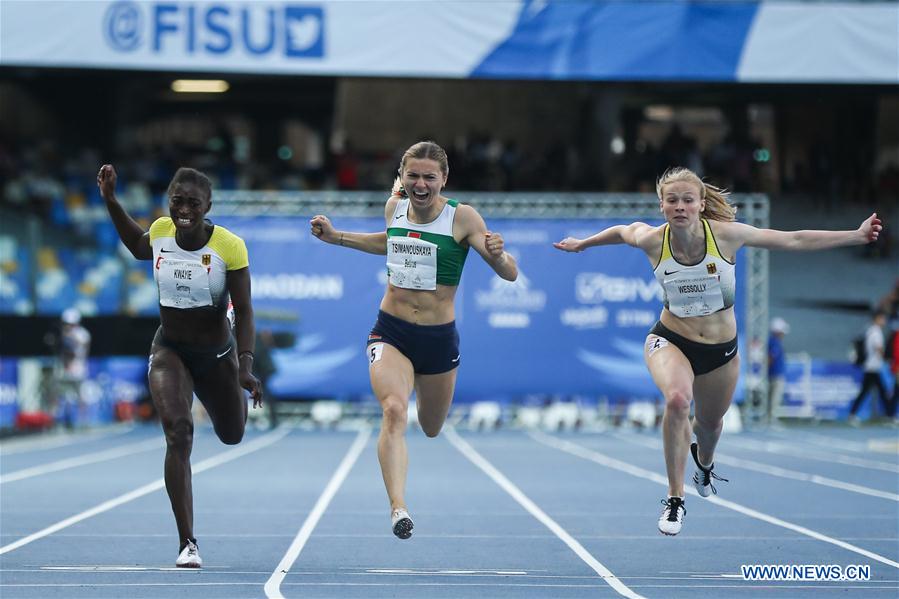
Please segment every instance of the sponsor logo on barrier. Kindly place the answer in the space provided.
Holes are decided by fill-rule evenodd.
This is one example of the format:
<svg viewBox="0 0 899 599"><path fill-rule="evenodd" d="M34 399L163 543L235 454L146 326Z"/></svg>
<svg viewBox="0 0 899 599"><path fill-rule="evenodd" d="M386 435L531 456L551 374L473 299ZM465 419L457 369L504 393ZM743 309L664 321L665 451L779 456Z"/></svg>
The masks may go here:
<svg viewBox="0 0 899 599"><path fill-rule="evenodd" d="M338 300L344 296L344 285L343 278L338 275L318 275L286 274L274 275L253 275L251 284L254 299L305 299Z"/></svg>
<svg viewBox="0 0 899 599"><path fill-rule="evenodd" d="M494 328L526 328L530 326L530 317L528 313L524 312L494 312L488 315L488 324Z"/></svg>
<svg viewBox="0 0 899 599"><path fill-rule="evenodd" d="M625 302L641 301L646 302L661 302L663 298L663 292L661 287L655 279L646 280L635 277L613 277L600 273L579 273L575 279L575 291L577 300L582 303Z"/></svg>
<svg viewBox="0 0 899 599"><path fill-rule="evenodd" d="M622 327L650 327L658 318L658 313L650 310L626 310L618 310L615 315L615 321L617 326Z"/></svg>
<svg viewBox="0 0 899 599"><path fill-rule="evenodd" d="M323 58L325 46L325 14L322 6L260 2L233 4L226 2L211 3L175 2L143 2L124 1L113 3L104 14L103 32L107 43L116 52L133 52L145 46L152 54L181 53L187 56L221 56L240 53L256 57L279 56L290 59L299 58Z"/></svg>
<svg viewBox="0 0 899 599"><path fill-rule="evenodd" d="M486 291L480 290L475 292L475 299L477 307L482 310L514 310L534 312L542 310L546 303L546 292L531 288L531 281L520 272L518 278L515 282L506 281L497 276L493 277L490 290Z"/></svg>
<svg viewBox="0 0 899 599"><path fill-rule="evenodd" d="M607 326L609 313L605 307L599 306L593 307L585 307L567 308L560 313L560 320L563 325L573 327L578 329L601 328Z"/></svg>

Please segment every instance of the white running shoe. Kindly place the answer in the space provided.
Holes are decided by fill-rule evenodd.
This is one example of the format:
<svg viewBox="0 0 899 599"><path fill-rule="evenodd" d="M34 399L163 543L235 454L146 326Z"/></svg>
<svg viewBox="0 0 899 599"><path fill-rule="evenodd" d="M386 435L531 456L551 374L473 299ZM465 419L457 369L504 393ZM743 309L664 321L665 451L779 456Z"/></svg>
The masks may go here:
<svg viewBox="0 0 899 599"><path fill-rule="evenodd" d="M714 466L714 462L708 467L702 466L698 458L698 445L694 442L690 446L692 456L696 467L692 480L696 489L700 496L707 497L713 494L717 494L717 489L712 483L712 479L729 483L728 479L721 478L713 472Z"/></svg>
<svg viewBox="0 0 899 599"><path fill-rule="evenodd" d="M199 555L198 551L198 547L195 540L189 540L181 551L176 561L176 567L183 568L200 568L202 565L202 560Z"/></svg>
<svg viewBox="0 0 899 599"><path fill-rule="evenodd" d="M412 536L413 522L406 509L400 508L393 510L391 517L392 529L394 535L403 540L408 539Z"/></svg>
<svg viewBox="0 0 899 599"><path fill-rule="evenodd" d="M681 529L686 511L683 498L679 497L670 497L666 500L660 502L665 506L659 519L658 524L659 530L663 535L673 536L679 533Z"/></svg>

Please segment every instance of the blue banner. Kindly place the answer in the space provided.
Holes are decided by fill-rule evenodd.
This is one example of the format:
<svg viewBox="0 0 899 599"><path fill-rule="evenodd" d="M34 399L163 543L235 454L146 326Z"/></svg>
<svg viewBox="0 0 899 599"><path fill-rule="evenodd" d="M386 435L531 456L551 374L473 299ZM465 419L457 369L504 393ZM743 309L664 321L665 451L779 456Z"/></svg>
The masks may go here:
<svg viewBox="0 0 899 599"><path fill-rule="evenodd" d="M797 356L788 356L785 378L785 388L783 402L786 414L795 416L837 420L846 420L851 404L860 391L863 374L861 368L848 362L838 362L814 359L801 359ZM860 406L857 416L865 420L875 414L886 416L876 391L872 391ZM888 368L884 367L882 373L883 383L888 395L892 392L894 380Z"/></svg>
<svg viewBox="0 0 899 599"><path fill-rule="evenodd" d="M500 279L472 250L456 298L456 317L461 339L461 362L456 395L458 401L540 394L604 396L612 399L655 398L658 393L643 362L642 343L661 310L661 291L652 273L652 264L641 251L624 245L595 248L583 254L566 254L553 248L551 243L567 236L585 237L623 220L558 220L492 219L488 226L503 235L509 252L518 259L520 275L514 284ZM262 217L254 219L222 218L216 221L245 239L249 250L257 326L296 334L296 346L274 352L278 372L271 380L272 391L280 397L356 397L370 394L365 344L386 285L385 258L326 244L309 235L308 218ZM333 223L339 230L373 232L385 229L382 218L336 218ZM738 296L736 307L743 353L743 261L737 256Z"/></svg>
<svg viewBox="0 0 899 599"><path fill-rule="evenodd" d="M0 358L0 429L4 429L11 428L15 425L16 417L19 411L18 396L18 363L17 359L9 358Z"/></svg>

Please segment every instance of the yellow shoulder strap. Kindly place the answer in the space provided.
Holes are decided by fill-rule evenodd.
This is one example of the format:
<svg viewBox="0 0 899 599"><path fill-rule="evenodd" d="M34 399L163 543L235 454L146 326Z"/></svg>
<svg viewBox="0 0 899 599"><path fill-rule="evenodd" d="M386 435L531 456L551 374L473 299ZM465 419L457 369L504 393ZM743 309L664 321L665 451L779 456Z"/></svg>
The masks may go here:
<svg viewBox="0 0 899 599"><path fill-rule="evenodd" d="M151 243L156 239L162 237L175 237L175 227L171 217L161 217L152 223L149 230Z"/></svg>
<svg viewBox="0 0 899 599"><path fill-rule="evenodd" d="M668 259L672 258L670 247L670 243L669 236L670 225L666 224L663 235L663 240L662 249L659 261L659 264Z"/></svg>
<svg viewBox="0 0 899 599"><path fill-rule="evenodd" d="M723 259L720 253L710 225L706 219L702 219L706 234L706 254L707 256L711 255Z"/></svg>

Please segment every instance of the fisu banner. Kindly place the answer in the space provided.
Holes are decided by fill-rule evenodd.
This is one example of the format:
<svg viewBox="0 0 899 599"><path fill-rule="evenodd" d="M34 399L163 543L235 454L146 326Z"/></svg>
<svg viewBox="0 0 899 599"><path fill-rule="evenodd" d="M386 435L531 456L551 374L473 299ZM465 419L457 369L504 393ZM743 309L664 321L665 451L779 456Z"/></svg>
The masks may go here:
<svg viewBox="0 0 899 599"><path fill-rule="evenodd" d="M358 76L579 80L657 80L876 83L899 82L897 35L899 8L895 2L685 1L556 0L430 1L400 0L237 1L91 0L3 0L0 24L0 65L145 70ZM421 41L424 51L411 49Z"/></svg>
<svg viewBox="0 0 899 599"><path fill-rule="evenodd" d="M462 401L533 394L589 395L623 399L654 397L657 393L643 362L643 340L662 309L662 292L652 273L652 264L641 251L627 246L606 246L578 254L562 253L551 244L567 236L585 237L622 220L541 220L489 218L488 227L503 234L507 248L519 263L519 280L510 283L496 276L475 251L470 251L456 298L456 317L461 339L461 360L456 397ZM245 239L249 250L253 298L259 328L271 328L295 334L295 346L275 353L278 372L271 381L274 393L291 397L349 397L370 394L365 344L386 286L386 257L326 244L310 236L308 218L265 217L250 219L229 217L216 220ZM339 230L367 232L384 231L383 218L333 218ZM744 309L742 260L738 254L737 322L742 325Z"/></svg>

